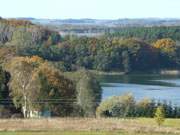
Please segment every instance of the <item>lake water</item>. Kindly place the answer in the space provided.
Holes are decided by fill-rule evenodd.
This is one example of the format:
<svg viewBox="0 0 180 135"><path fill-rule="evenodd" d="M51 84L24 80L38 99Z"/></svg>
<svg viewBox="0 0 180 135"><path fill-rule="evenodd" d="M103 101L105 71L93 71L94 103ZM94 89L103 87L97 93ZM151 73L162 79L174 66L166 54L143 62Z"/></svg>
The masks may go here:
<svg viewBox="0 0 180 135"><path fill-rule="evenodd" d="M103 100L111 96L116 96L121 95L127 93L132 93L137 101L138 100L145 98L145 97L157 100L161 100L161 101L165 100L169 102L172 102L172 104L180 105L180 76L172 76L152 75L114 75L108 76L110 75L104 76L100 75L102 76L98 76L98 78L101 84L103 91L103 96L102 94Z"/></svg>

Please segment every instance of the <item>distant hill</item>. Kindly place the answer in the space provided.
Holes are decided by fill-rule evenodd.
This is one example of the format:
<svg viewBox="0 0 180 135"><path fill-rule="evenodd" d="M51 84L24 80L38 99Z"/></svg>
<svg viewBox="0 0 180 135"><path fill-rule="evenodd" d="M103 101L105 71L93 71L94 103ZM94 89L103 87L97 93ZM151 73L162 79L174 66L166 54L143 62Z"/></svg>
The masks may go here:
<svg viewBox="0 0 180 135"><path fill-rule="evenodd" d="M156 18L128 19L107 20L89 19L46 19L26 18L16 18L18 19L31 21L32 23L46 26L47 27L52 30L58 31L62 36L69 35L76 35L81 36L96 37L102 35L108 32L112 33L121 30L118 28L135 27L151 27L170 26L180 26L180 19L167 19L169 18L162 19Z"/></svg>
<svg viewBox="0 0 180 135"><path fill-rule="evenodd" d="M71 25L97 25L113 27L120 26L124 27L131 26L179 26L180 24L180 19L171 19L167 18L163 19L158 18L154 18L130 19L124 19L110 20L106 20L88 19L44 19L26 18L17 18L19 19L28 20L33 22L34 23L42 24L47 25L66 25L64 24Z"/></svg>

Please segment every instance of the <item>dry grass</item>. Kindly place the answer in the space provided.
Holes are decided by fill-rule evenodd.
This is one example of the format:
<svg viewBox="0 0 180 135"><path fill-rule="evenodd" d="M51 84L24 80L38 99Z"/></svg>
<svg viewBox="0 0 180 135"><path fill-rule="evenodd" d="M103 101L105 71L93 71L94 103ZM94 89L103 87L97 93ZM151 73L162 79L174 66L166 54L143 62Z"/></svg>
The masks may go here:
<svg viewBox="0 0 180 135"><path fill-rule="evenodd" d="M50 132L0 132L0 135L176 135L178 134L174 134L170 133L172 134L158 133L140 133L132 132L134 133L130 132L132 133L126 132L119 132L115 131L107 132L109 131L105 132L91 131L81 132L77 132L73 131L75 132L61 131L54 131Z"/></svg>
<svg viewBox="0 0 180 135"><path fill-rule="evenodd" d="M0 120L0 130L3 131L119 131L134 132L139 133L137 132L152 133L167 133L180 134L180 119L171 119L167 120L165 124L161 127L159 128L156 124L153 119L147 119L143 118L139 119L107 119L83 118L85 119L79 118L55 118L53 119L16 119Z"/></svg>

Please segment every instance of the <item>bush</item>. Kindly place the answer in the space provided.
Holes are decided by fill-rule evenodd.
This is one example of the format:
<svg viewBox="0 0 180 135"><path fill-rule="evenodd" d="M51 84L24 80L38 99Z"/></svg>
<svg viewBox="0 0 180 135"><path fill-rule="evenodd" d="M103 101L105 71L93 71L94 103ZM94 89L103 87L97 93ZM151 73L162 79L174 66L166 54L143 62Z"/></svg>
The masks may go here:
<svg viewBox="0 0 180 135"><path fill-rule="evenodd" d="M0 118L10 118L11 116L11 111L3 106L0 106Z"/></svg>
<svg viewBox="0 0 180 135"><path fill-rule="evenodd" d="M122 96L120 96L112 97L102 102L98 108L97 107L96 115L99 117L109 117L107 116L112 117L130 117L134 116L135 108L135 102L134 97L130 94L126 94Z"/></svg>
<svg viewBox="0 0 180 135"><path fill-rule="evenodd" d="M161 126L165 120L165 111L163 107L164 106L160 106L158 107L157 107L154 118L155 118L156 121L159 126Z"/></svg>
<svg viewBox="0 0 180 135"><path fill-rule="evenodd" d="M157 103L153 102L155 101L147 98L142 99L144 100L139 101L136 105L136 116L139 117L153 117L154 111L156 104Z"/></svg>

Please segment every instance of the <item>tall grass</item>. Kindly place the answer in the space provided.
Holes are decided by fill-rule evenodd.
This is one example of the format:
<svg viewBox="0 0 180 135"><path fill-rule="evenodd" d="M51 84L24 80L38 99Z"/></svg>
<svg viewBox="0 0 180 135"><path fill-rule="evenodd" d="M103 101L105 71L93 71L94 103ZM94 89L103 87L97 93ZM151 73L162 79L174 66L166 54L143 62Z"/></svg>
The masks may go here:
<svg viewBox="0 0 180 135"><path fill-rule="evenodd" d="M166 120L164 125L159 128L154 120L154 119L147 118L129 119L102 118L98 119L94 118L55 118L53 119L8 119L0 120L0 130L3 131L52 131L66 131L71 132L69 131L76 132L92 132L96 131L103 132L112 132L124 131L124 133L128 132L129 133L143 133L162 134L160 133L167 134L180 134L180 119L168 119Z"/></svg>

